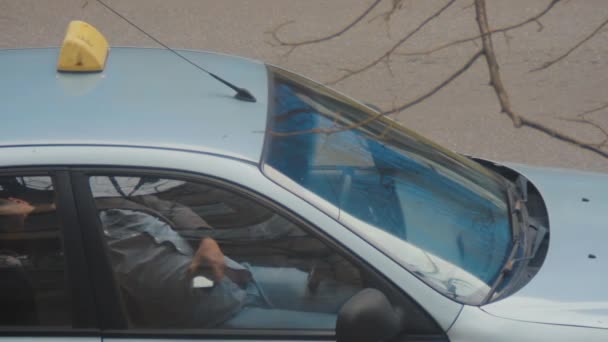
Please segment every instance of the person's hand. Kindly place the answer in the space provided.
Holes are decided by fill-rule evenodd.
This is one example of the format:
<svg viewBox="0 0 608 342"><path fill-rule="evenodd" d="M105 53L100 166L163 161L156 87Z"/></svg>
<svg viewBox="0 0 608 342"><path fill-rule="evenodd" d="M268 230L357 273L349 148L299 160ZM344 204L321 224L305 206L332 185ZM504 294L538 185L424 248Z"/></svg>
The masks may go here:
<svg viewBox="0 0 608 342"><path fill-rule="evenodd" d="M215 281L221 281L225 275L226 267L224 255L216 241L210 238L202 239L198 248L189 267L189 273L193 276L201 266L210 267Z"/></svg>
<svg viewBox="0 0 608 342"><path fill-rule="evenodd" d="M13 215L21 215L25 216L29 214L34 211L35 208L27 202L23 200L16 198L10 197L7 199L13 203L7 208L7 213Z"/></svg>

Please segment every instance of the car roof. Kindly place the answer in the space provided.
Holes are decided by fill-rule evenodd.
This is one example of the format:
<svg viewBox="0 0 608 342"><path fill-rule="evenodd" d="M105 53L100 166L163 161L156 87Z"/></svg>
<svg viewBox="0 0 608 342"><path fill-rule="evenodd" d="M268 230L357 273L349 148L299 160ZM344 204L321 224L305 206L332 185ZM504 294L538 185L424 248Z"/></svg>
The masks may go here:
<svg viewBox="0 0 608 342"><path fill-rule="evenodd" d="M234 91L165 49L133 48L111 48L104 71L99 73L57 73L56 68L59 48L0 50L0 140L0 146L79 145L110 145L173 149L219 154L258 163L261 157L267 120L268 80L265 64L241 58L207 52L179 51L187 58L239 87L248 89L257 99L255 103L240 101L234 98Z"/></svg>

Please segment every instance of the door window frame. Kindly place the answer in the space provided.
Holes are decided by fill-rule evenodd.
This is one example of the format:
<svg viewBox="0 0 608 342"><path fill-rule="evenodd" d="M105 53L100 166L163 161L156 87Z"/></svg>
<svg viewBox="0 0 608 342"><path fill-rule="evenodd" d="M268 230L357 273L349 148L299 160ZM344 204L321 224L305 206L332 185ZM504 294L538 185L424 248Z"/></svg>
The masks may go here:
<svg viewBox="0 0 608 342"><path fill-rule="evenodd" d="M89 275L89 267L82 242L82 236L68 168L64 167L42 166L34 167L10 167L0 168L0 177L23 177L34 176L51 178L56 197L56 213L60 223L59 230L64 257L65 288L68 296L71 313L72 327L50 326L0 326L0 337L34 336L91 337L99 337L100 333L97 323L97 309L94 297L92 293L92 284Z"/></svg>
<svg viewBox="0 0 608 342"><path fill-rule="evenodd" d="M85 166L71 169L74 197L78 203L78 209L82 224L90 229L83 230L85 246L94 253L86 253L95 260L90 261L96 271L91 276L95 283L100 285L96 290L97 302L104 307L99 310L103 337L128 338L208 339L213 340L224 338L231 339L260 340L286 339L301 340L316 340L335 341L335 332L326 330L222 329L136 329L128 327L126 312L113 273L102 227L98 217L98 212L90 185L90 178L96 176L107 176L128 177L151 176L208 185L241 196L273 211L289 220L312 237L319 240L367 275L373 277L373 281L381 286L386 295L396 297L401 301L407 301L416 307L435 328L436 334L424 335L425 341L447 341L446 335L437 322L413 299L402 291L385 276L347 247L334 239L321 229L289 209L267 197L242 185L212 176L198 173L159 168L135 167Z"/></svg>

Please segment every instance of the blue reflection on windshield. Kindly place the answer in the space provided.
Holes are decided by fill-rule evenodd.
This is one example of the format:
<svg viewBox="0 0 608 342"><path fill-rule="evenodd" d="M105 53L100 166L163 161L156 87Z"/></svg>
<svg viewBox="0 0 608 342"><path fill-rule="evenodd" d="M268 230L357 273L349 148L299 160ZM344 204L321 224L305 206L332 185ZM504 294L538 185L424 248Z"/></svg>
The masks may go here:
<svg viewBox="0 0 608 342"><path fill-rule="evenodd" d="M505 194L497 190L497 186L475 171L426 146L414 141L393 143L396 134L387 121L374 120L364 125L355 124L371 116L331 97L278 77L274 89L274 115L267 147L266 163L296 182L356 218L385 231L457 266L489 285L494 281L511 247L511 235ZM403 144L412 146L412 150L403 149Z"/></svg>

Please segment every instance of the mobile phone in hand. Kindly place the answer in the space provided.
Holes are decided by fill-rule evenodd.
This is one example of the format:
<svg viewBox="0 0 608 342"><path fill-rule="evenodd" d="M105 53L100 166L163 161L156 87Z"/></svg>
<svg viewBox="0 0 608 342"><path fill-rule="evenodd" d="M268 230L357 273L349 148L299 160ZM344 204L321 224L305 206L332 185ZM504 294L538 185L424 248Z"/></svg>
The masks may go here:
<svg viewBox="0 0 608 342"><path fill-rule="evenodd" d="M198 276L193 277L191 283L192 288L210 288L214 286L214 281L206 277L201 275L196 275Z"/></svg>

